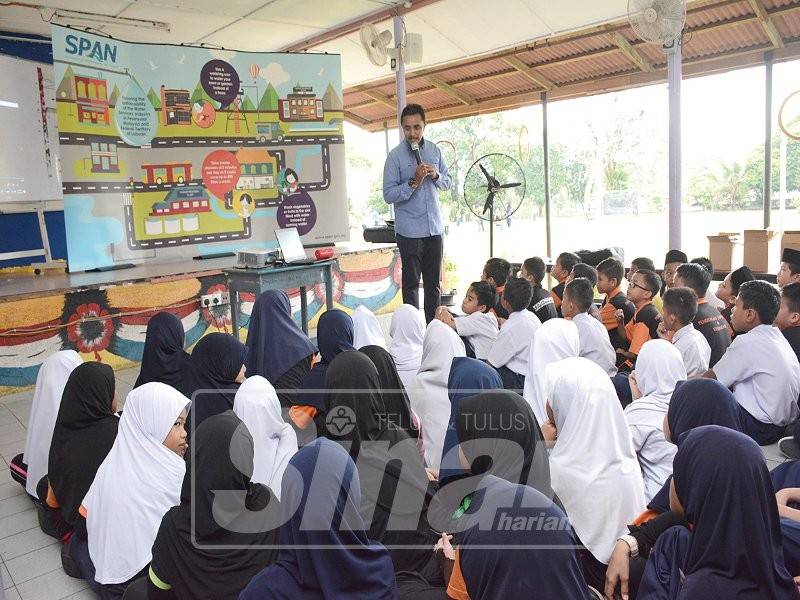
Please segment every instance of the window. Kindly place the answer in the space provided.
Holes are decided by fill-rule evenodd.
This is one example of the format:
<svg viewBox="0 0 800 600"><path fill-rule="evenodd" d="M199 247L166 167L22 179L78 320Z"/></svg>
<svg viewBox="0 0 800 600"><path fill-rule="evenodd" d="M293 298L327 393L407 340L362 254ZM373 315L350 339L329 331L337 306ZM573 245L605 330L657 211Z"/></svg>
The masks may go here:
<svg viewBox="0 0 800 600"><path fill-rule="evenodd" d="M78 98L86 98L87 94L85 81L79 80L76 84L76 93Z"/></svg>
<svg viewBox="0 0 800 600"><path fill-rule="evenodd" d="M92 142L91 145L91 151L92 153L96 153L99 152L99 144L94 142Z"/></svg>

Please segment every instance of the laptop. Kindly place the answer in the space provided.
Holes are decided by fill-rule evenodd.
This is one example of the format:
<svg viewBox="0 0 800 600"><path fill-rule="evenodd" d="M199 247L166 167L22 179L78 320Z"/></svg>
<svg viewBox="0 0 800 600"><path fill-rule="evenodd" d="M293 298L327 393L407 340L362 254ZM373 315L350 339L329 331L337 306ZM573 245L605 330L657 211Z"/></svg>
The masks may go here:
<svg viewBox="0 0 800 600"><path fill-rule="evenodd" d="M317 261L308 258L296 227L275 229L275 235L283 257L284 263L288 265L306 265L313 264Z"/></svg>

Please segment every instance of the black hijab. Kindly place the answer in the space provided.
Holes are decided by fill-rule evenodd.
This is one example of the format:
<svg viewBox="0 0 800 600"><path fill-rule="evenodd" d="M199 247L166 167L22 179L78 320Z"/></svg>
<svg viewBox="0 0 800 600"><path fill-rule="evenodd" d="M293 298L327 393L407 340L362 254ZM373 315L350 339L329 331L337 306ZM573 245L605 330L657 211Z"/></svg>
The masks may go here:
<svg viewBox="0 0 800 600"><path fill-rule="evenodd" d="M682 600L706 599L712 589L715 597L742 600L769 598L773 600L797 600L800 596L784 564L781 533L777 505L769 473L759 446L745 434L715 425L694 428L681 443L673 463L676 494L684 508L686 519L694 526L683 570L685 577L679 594Z"/></svg>
<svg viewBox="0 0 800 600"><path fill-rule="evenodd" d="M386 412L391 422L415 439L420 435L413 423L411 415L410 402L404 386L400 378L392 355L383 347L376 345L363 346L359 351L370 358L377 370Z"/></svg>
<svg viewBox="0 0 800 600"><path fill-rule="evenodd" d="M96 362L85 362L74 369L70 375L65 386L53 433L48 463L48 480L60 505L63 517L69 524L74 525L78 510L92 483L97 471L112 447L116 438L119 421L112 409L115 392L115 379L113 370L109 365Z"/></svg>
<svg viewBox="0 0 800 600"><path fill-rule="evenodd" d="M231 335L216 332L205 336L195 345L191 357L193 380L194 385L190 388L192 403L190 416L193 427L198 427L206 418L233 409L235 396L240 384L235 381L245 361L247 348ZM194 393L202 391L195 398Z"/></svg>
<svg viewBox="0 0 800 600"><path fill-rule="evenodd" d="M159 578L169 583L178 600L234 600L260 570L275 561L278 550L278 524L280 520L280 504L267 487L251 482L253 466L253 441L248 429L232 411L209 417L196 429L192 442L192 456L188 461L181 493L181 504L169 510L164 516L153 547L152 569ZM241 533L236 530L256 531L256 533Z"/></svg>
<svg viewBox="0 0 800 600"><path fill-rule="evenodd" d="M190 356L184 349L185 335L181 320L174 314L167 312L159 312L148 321L140 372L135 384L134 388L149 382L161 382L171 386L187 396L191 394L191 377Z"/></svg>
<svg viewBox="0 0 800 600"><path fill-rule="evenodd" d="M326 311L320 318L317 327L317 342L319 347L321 359L304 377L301 393L296 404L311 406L321 412L325 412L326 404L325 393L318 391L325 389L326 370L336 356L343 352L356 350L353 345L354 335L354 329L352 318L342 310L334 309Z"/></svg>
<svg viewBox="0 0 800 600"><path fill-rule="evenodd" d="M414 440L387 417L377 369L369 358L360 352L343 352L332 361L328 369L325 382L328 404L327 437L342 444L356 463L360 477L361 495L361 515L368 527L369 538L382 542L389 549L397 572L422 572L433 556L430 549L438 537L427 525L426 512L433 491ZM336 418L341 414L350 416L351 420L346 427L341 426L346 422Z"/></svg>

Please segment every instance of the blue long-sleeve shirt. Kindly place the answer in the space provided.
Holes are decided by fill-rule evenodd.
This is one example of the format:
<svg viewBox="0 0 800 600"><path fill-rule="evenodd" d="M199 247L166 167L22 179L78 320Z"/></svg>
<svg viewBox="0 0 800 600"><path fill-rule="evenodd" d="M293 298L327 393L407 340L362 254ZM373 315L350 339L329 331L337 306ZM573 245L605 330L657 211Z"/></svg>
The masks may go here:
<svg viewBox="0 0 800 600"><path fill-rule="evenodd" d="M407 140L402 142L390 152L385 162L383 180L383 194L385 201L395 207L395 232L403 237L418 238L440 235L444 232L439 205L438 190L448 190L451 184L451 179L438 147L433 142L427 142L423 139L420 145L421 162L432 165L439 175L435 181L427 176L415 190L410 187L409 181L414 178L417 166L414 155Z"/></svg>

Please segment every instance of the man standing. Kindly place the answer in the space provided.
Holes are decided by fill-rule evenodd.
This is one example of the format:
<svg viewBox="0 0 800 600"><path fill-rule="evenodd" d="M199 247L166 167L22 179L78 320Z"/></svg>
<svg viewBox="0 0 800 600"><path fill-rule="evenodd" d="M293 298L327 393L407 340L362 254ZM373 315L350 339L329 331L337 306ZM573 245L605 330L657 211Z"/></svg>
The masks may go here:
<svg viewBox="0 0 800 600"><path fill-rule="evenodd" d="M424 286L424 306L427 323L434 319L436 309L440 303L440 275L443 252L442 232L443 228L438 199L438 190L448 190L452 182L438 146L424 139L425 115L423 108L417 104L409 104L402 110L401 121L405 139L389 153L384 166L383 193L385 201L395 206L395 232L402 263L402 291L404 303L419 307L419 283L421 274Z"/></svg>

